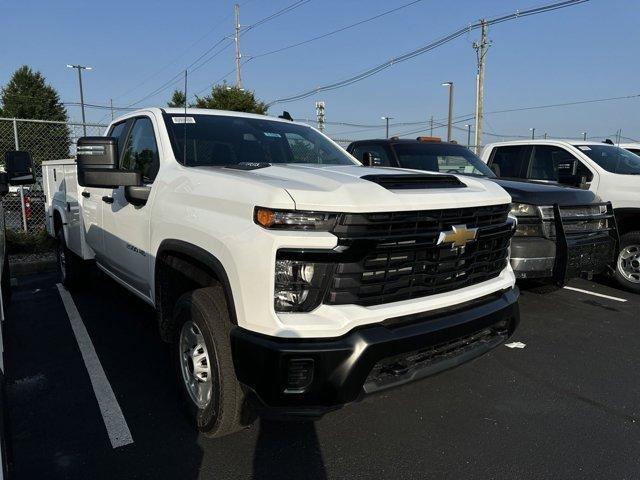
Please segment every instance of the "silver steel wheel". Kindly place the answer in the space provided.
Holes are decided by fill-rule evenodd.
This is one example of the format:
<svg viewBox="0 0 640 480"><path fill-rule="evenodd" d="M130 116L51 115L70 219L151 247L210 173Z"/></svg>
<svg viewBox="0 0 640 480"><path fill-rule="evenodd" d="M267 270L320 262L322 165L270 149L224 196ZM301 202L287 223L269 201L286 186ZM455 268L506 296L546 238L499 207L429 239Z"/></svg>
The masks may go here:
<svg viewBox="0 0 640 480"><path fill-rule="evenodd" d="M634 283L640 283L640 245L628 245L622 249L618 257L617 266L619 273L628 281Z"/></svg>
<svg viewBox="0 0 640 480"><path fill-rule="evenodd" d="M180 367L185 388L194 404L200 409L204 409L211 401L213 384L211 373L211 366L209 356L203 336L197 325L192 321L186 321L181 328L179 343Z"/></svg>

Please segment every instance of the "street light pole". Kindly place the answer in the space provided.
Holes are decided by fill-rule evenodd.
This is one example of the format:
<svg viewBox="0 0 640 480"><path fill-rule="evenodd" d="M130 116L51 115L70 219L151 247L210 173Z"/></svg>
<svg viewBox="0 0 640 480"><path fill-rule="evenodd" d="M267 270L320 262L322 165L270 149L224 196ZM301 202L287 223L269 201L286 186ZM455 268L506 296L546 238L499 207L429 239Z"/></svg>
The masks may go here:
<svg viewBox="0 0 640 480"><path fill-rule="evenodd" d="M392 117L387 116L383 116L380 118L386 121L386 134L385 138L389 138L389 120L394 118Z"/></svg>
<svg viewBox="0 0 640 480"><path fill-rule="evenodd" d="M582 132L583 137L583 141L586 141L587 139L587 132Z"/></svg>
<svg viewBox="0 0 640 480"><path fill-rule="evenodd" d="M84 102L83 91L82 76L81 74L82 70L92 70L92 67L85 66L79 65L73 65L67 64L67 67L77 69L78 73L79 86L80 92L80 98L82 118L83 128L83 133L86 137L86 123Z"/></svg>
<svg viewBox="0 0 640 480"><path fill-rule="evenodd" d="M471 125L470 124L466 124L465 127L467 127L467 148L470 148L471 129Z"/></svg>
<svg viewBox="0 0 640 480"><path fill-rule="evenodd" d="M453 96L454 86L453 82L446 82L441 85L449 87L449 98L448 115L447 136L447 140L449 143L452 139L452 128L453 106Z"/></svg>
<svg viewBox="0 0 640 480"><path fill-rule="evenodd" d="M531 138L532 140L535 139L535 129L536 131L535 127L533 127L529 129L532 133Z"/></svg>

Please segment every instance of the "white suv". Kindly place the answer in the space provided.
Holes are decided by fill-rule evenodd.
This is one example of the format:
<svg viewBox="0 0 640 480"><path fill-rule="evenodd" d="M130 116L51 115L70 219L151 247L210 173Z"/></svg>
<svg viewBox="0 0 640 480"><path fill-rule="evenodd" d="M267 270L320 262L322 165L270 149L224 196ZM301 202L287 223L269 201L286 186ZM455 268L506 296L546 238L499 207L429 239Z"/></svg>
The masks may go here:
<svg viewBox="0 0 640 480"><path fill-rule="evenodd" d="M499 177L523 179L539 182L560 183L593 191L603 200L612 203L620 239L620 244L614 271L615 277L620 284L629 290L640 293L640 157L614 144L571 140L528 140L495 143L486 145L482 153L482 159Z"/></svg>

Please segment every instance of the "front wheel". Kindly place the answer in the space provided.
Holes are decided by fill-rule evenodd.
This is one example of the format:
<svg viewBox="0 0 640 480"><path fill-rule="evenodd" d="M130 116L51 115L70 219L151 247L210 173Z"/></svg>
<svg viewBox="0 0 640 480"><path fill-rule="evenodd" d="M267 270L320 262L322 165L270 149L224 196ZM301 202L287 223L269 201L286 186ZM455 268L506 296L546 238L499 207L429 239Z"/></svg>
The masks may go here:
<svg viewBox="0 0 640 480"><path fill-rule="evenodd" d="M620 238L620 249L616 263L615 273L615 277L618 283L623 287L628 290L636 293L640 293L640 231L635 231L624 234Z"/></svg>
<svg viewBox="0 0 640 480"><path fill-rule="evenodd" d="M179 298L174 311L174 318L178 334L173 347L178 380L186 401L187 407L199 430L209 437L220 437L239 431L252 422L253 415L245 400L244 392L236 377L231 353L230 338L231 325L225 297L222 287L218 285L186 293Z"/></svg>

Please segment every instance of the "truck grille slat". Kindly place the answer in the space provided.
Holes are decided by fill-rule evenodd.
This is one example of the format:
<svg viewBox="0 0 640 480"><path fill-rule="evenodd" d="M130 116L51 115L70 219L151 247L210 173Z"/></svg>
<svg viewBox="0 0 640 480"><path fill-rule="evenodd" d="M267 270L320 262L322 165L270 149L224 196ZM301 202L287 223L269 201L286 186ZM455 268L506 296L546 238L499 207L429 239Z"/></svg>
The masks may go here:
<svg viewBox="0 0 640 480"><path fill-rule="evenodd" d="M334 230L341 245L362 249L365 253L355 260L337 264L325 303L336 304L357 304L367 306L443 293L489 280L498 276L507 264L509 242L512 234L511 228L507 221L509 205L431 211L360 214L341 214ZM450 230L453 225L465 225L469 228L478 228L477 239L460 248L453 248L449 245L436 245L440 232Z"/></svg>

